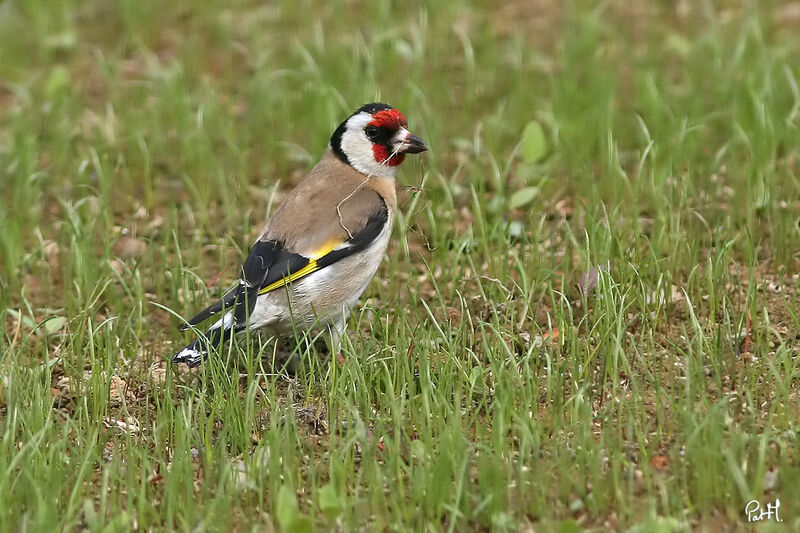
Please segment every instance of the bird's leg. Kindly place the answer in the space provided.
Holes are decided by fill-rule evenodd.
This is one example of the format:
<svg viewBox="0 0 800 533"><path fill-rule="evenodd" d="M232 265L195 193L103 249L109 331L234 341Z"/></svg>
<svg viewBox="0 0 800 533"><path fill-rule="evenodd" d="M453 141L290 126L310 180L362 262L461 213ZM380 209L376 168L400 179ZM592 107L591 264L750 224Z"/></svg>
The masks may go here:
<svg viewBox="0 0 800 533"><path fill-rule="evenodd" d="M343 312L331 322L327 325L330 354L335 357L340 356L341 342L342 336L345 334L349 312L349 309L343 309Z"/></svg>

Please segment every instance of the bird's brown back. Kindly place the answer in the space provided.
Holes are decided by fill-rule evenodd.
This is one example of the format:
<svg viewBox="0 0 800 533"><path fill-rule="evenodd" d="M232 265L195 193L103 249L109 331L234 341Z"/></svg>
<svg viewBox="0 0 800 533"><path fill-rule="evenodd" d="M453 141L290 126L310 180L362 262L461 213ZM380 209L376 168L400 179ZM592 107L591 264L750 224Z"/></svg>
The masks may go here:
<svg viewBox="0 0 800 533"><path fill-rule="evenodd" d="M309 173L290 193L267 223L261 235L260 240L275 240L285 243L291 251L310 257L317 255L322 250L331 249L360 231L373 214L388 206L390 216L394 216L396 204L395 184L393 178L367 177L338 159L328 150L317 165Z"/></svg>

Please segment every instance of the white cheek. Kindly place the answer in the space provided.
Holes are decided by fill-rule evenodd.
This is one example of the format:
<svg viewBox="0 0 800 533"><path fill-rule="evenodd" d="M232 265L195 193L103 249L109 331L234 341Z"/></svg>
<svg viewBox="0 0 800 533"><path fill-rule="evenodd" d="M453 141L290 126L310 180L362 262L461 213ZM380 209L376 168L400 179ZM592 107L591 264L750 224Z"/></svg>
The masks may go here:
<svg viewBox="0 0 800 533"><path fill-rule="evenodd" d="M341 147L353 167L360 172L366 175L384 177L394 177L398 167L381 164L375 160L372 144L363 133L363 131L354 131L350 130L345 132L341 141Z"/></svg>

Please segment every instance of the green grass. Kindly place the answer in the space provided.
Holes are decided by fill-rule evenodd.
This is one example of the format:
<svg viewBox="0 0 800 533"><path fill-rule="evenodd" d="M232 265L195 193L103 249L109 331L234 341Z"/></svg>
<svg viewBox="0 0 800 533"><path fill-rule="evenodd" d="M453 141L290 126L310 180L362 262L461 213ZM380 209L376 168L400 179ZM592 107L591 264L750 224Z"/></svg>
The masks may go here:
<svg viewBox="0 0 800 533"><path fill-rule="evenodd" d="M0 531L168 529L187 530L366 529L572 531L583 528L649 531L745 529L745 503L781 499L782 527L800 528L800 357L800 229L800 41L796 5L779 2L548 2L220 2L4 0L0 10L0 324ZM340 359L327 362L310 353L294 376L274 369L246 342L194 373L165 363L185 340L172 313L189 316L229 284L267 214L318 159L334 126L361 104L376 99L398 106L432 151L405 163L399 179L402 214L387 258L351 321ZM586 296L578 290L582 275L603 264L596 289Z"/></svg>

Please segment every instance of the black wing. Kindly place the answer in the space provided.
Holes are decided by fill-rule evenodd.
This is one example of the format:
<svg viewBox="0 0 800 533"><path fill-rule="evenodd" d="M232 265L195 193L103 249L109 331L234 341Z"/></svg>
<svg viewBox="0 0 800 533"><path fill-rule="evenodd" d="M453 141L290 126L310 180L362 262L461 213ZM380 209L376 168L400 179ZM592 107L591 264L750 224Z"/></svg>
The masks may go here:
<svg viewBox="0 0 800 533"><path fill-rule="evenodd" d="M215 314L233 307L237 307L237 316L252 311L258 291L266 281L272 278L280 279L278 272L302 268L309 260L298 254L294 254L284 249L283 244L275 241L257 241L251 250L242 268L242 276L239 283L232 288L219 299L193 317L180 327L181 332L203 322ZM283 263L284 267L272 268ZM241 312L238 310L245 305Z"/></svg>
<svg viewBox="0 0 800 533"><path fill-rule="evenodd" d="M380 234L384 228L388 218L388 210L384 204L384 208L372 214L363 228L346 241L348 245L344 247L330 251L316 261L319 268L323 268L332 264L348 256L363 250L369 246Z"/></svg>
<svg viewBox="0 0 800 533"><path fill-rule="evenodd" d="M241 288L241 283L228 290L220 299L219 299L193 317L184 324L179 327L180 331L184 331L203 322L212 316L227 308L231 307L235 302Z"/></svg>

